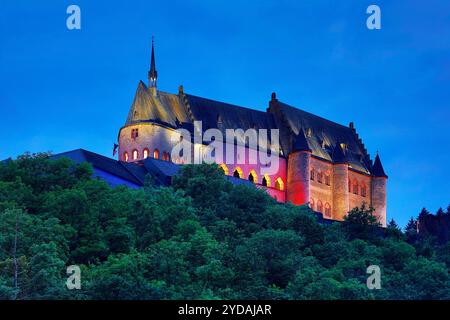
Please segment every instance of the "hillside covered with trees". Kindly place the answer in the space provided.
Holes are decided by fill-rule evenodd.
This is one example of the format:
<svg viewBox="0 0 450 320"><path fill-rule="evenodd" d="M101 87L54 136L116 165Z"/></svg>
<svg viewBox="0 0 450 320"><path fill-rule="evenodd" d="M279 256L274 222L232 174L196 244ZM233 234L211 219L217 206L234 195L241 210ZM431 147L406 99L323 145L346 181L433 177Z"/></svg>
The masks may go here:
<svg viewBox="0 0 450 320"><path fill-rule="evenodd" d="M368 209L353 210L344 223L319 224L315 215L308 207L279 204L262 191L248 186L233 186L216 167L207 165L185 166L171 187L153 187L150 179L147 187L137 190L124 187L111 188L103 181L91 178L92 170L88 164L75 165L67 159L49 160L46 154L28 155L0 164L0 299L450 299L450 274L449 209L432 215L424 211L418 221L412 219L403 233L392 220L386 230L379 228ZM66 268L69 264L81 267L81 290L66 289ZM368 290L366 268L377 264L381 269L381 290Z"/></svg>

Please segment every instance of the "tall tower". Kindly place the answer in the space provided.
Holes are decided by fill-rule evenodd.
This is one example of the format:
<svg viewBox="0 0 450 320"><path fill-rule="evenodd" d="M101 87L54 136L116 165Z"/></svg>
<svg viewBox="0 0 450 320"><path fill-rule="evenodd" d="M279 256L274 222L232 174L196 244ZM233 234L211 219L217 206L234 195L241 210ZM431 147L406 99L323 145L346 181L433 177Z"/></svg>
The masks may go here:
<svg viewBox="0 0 450 320"><path fill-rule="evenodd" d="M299 134L294 139L292 150L288 157L287 180L287 201L288 201L296 205L302 205L310 202L310 166L311 150L302 129L300 129Z"/></svg>
<svg viewBox="0 0 450 320"><path fill-rule="evenodd" d="M155 61L154 48L154 40L152 36L152 45L151 60L150 69L148 73L148 86L153 95L156 96L157 78L157 73Z"/></svg>
<svg viewBox="0 0 450 320"><path fill-rule="evenodd" d="M375 214L379 222L384 226L386 226L386 188L388 176L385 173L379 156L377 152L377 154L372 168L372 206L375 210Z"/></svg>
<svg viewBox="0 0 450 320"><path fill-rule="evenodd" d="M348 183L349 179L348 166L348 161L344 151L340 143L337 143L334 148L332 157L334 162L333 167L333 219L338 220L343 220L344 216L348 214L349 208L349 200Z"/></svg>

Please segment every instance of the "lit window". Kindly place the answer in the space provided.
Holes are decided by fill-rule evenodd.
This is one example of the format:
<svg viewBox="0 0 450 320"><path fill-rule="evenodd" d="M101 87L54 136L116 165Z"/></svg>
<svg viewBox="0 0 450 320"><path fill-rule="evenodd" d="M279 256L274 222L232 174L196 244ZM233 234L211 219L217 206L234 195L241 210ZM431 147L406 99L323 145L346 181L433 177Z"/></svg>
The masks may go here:
<svg viewBox="0 0 450 320"><path fill-rule="evenodd" d="M244 177L243 176L243 173L241 169L238 166L233 172L233 177L240 178Z"/></svg>
<svg viewBox="0 0 450 320"><path fill-rule="evenodd" d="M128 162L129 158L127 151L126 153L125 151L123 157L125 162Z"/></svg>
<svg viewBox="0 0 450 320"><path fill-rule="evenodd" d="M148 158L149 154L149 150L147 148L143 150L143 157L144 159Z"/></svg>
<svg viewBox="0 0 450 320"><path fill-rule="evenodd" d="M228 167L224 164L220 164L222 165L219 165L219 167L223 172L225 175L229 175L229 171Z"/></svg>
<svg viewBox="0 0 450 320"><path fill-rule="evenodd" d="M271 181L270 178L267 174L265 175L264 176L262 180L262 185L268 187L272 186L271 185Z"/></svg>
<svg viewBox="0 0 450 320"><path fill-rule="evenodd" d="M138 158L138 151L137 150L133 150L132 155L133 160L137 160Z"/></svg>
<svg viewBox="0 0 450 320"><path fill-rule="evenodd" d="M157 149L155 149L153 153L153 156L155 159L159 159L159 150Z"/></svg>
<svg viewBox="0 0 450 320"><path fill-rule="evenodd" d="M258 182L257 177L257 175L255 171L253 170L251 170L248 177L248 180L253 183L257 183Z"/></svg>
<svg viewBox="0 0 450 320"><path fill-rule="evenodd" d="M283 180L279 177L278 177L275 182L275 188L278 190L283 191L284 189L284 184Z"/></svg>

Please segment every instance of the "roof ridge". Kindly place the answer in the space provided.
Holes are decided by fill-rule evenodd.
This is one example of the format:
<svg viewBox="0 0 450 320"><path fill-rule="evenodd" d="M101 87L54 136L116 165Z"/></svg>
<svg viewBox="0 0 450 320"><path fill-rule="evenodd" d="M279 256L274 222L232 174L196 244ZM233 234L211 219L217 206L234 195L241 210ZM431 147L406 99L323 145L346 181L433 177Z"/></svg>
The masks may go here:
<svg viewBox="0 0 450 320"><path fill-rule="evenodd" d="M306 113L312 116L320 119L332 124L337 125L348 130L352 130L347 126L339 123L325 118L321 116L319 116L311 112L306 111L302 109L295 107L283 102L279 101L280 104L295 110Z"/></svg>
<svg viewBox="0 0 450 320"><path fill-rule="evenodd" d="M250 107L241 106L236 104L226 102L203 97L185 93L186 96L192 96L192 97L210 101L227 105L233 107L247 110L251 111L255 111L263 114L267 114L267 112Z"/></svg>

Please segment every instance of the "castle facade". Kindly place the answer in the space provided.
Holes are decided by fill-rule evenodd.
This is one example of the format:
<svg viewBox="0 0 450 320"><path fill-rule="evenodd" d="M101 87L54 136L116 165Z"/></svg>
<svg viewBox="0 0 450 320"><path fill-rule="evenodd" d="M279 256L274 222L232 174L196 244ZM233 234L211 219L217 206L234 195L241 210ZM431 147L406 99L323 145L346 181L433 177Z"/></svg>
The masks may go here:
<svg viewBox="0 0 450 320"><path fill-rule="evenodd" d="M269 135L264 144L278 160L277 170L268 174L260 174L268 164L260 161L250 161L251 153L251 146L247 144L245 135L237 138L235 144L230 147L244 146L245 152L237 155L232 159L217 158L216 162L227 175L249 180L259 188L263 189L280 202L291 202L297 205L307 204L315 211L322 213L325 219L342 220L350 210L363 204L374 207L375 214L382 225L386 226L386 188L387 178L378 153L373 161L367 151L353 124L344 126L296 108L278 100L273 92L266 112L246 108L187 94L181 85L177 94L162 92L157 89L157 75L153 45L152 44L151 65L148 74L148 86L140 80L125 125L119 130L118 141L119 161L139 163L149 157L179 164L190 162L182 156L174 158L172 150L183 139L180 129L194 133L199 129L194 126L195 121L201 121L202 125L200 130L217 129L225 135L227 129L279 130L279 144L274 144ZM189 153L192 157L208 149L208 145L201 143L192 143L192 149L199 152Z"/></svg>

